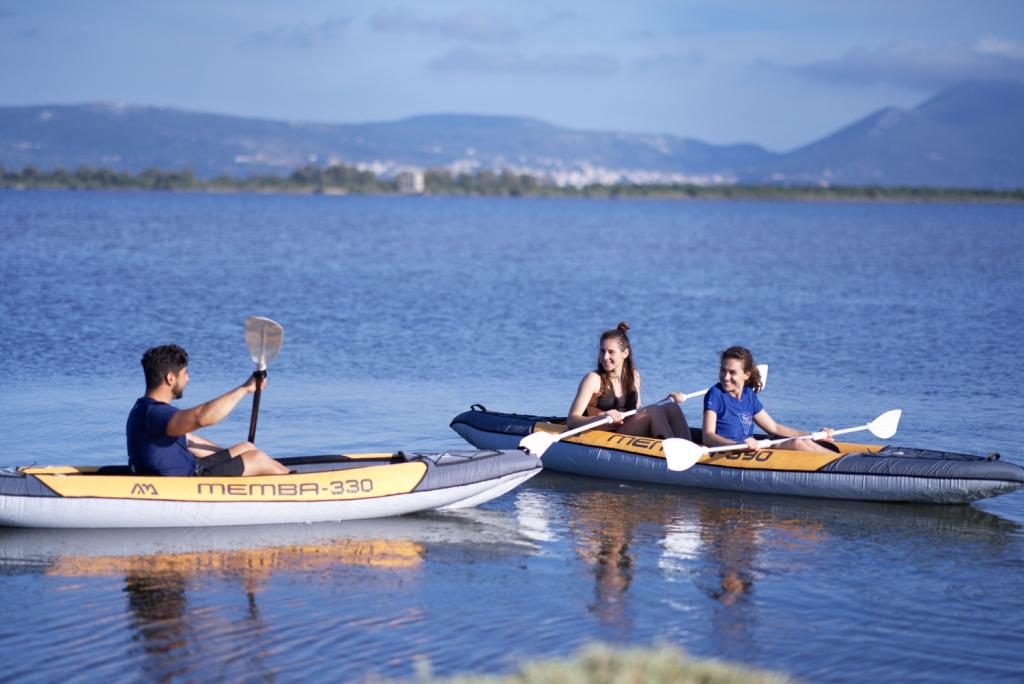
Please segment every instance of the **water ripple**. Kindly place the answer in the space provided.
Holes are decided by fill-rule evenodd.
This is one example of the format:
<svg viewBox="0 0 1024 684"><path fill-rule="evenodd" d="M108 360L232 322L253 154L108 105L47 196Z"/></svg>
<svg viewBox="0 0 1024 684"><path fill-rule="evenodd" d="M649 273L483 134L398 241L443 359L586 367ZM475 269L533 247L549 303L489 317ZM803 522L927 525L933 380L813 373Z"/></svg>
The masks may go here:
<svg viewBox="0 0 1024 684"><path fill-rule="evenodd" d="M895 405L905 410L897 443L972 452L1001 451L1009 461L1024 462L1002 388L1024 386L1022 364L993 365L1024 332L1024 244L1019 207L718 202L608 202L171 195L156 194L0 192L0 354L6 360L0 419L5 445L0 464L122 462L124 414L141 389L138 355L151 344L176 340L192 353L192 377L185 403L216 396L251 372L239 326L247 314L270 315L285 324L285 347L273 365L260 419L259 444L278 455L368 450L464 448L447 421L476 401L498 410L564 414L579 378L593 365L597 332L628 319L647 400L671 389L690 391L714 381L718 350L739 342L772 366L773 382L762 397L774 417L794 425L858 424ZM353 680L411 675L427 662L437 673L507 670L520 658L565 655L592 639L626 644L677 643L692 653L781 669L811 681L1017 681L1022 671L1018 618L1024 614L1024 517L1019 493L969 506L902 506L757 496L611 483L545 473L480 510L351 524L239 530L44 533L0 529L0 589L5 599L0 648L4 677L19 681ZM240 410L208 433L222 443L240 440L248 428L248 411ZM171 284L149 278L170 252L183 254ZM211 295L210 273L248 272L259 256L256 278L219 278ZM683 406L692 425L699 424L700 404ZM602 235L626 235L610 253Z"/></svg>

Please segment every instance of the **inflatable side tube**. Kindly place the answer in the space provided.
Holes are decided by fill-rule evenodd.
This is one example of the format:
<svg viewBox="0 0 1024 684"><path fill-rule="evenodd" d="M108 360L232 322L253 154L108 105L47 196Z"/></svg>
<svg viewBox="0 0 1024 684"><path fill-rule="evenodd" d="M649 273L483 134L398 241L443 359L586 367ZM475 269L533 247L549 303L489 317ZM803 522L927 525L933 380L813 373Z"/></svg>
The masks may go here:
<svg viewBox="0 0 1024 684"><path fill-rule="evenodd" d="M473 482L481 482L498 479L511 474L539 470L542 462L536 457L516 449L505 451L455 451L415 455L429 461L430 465L427 472L417 489L423 491L447 488Z"/></svg>
<svg viewBox="0 0 1024 684"><path fill-rule="evenodd" d="M459 432L457 425L465 425L486 432L514 435L521 437L532 434L535 422L564 422L565 417L542 417L527 415L495 412L474 409L460 414L451 420L450 427Z"/></svg>
<svg viewBox="0 0 1024 684"><path fill-rule="evenodd" d="M848 454L823 467L820 472L891 476L907 476L934 479L957 480L980 480L1009 482L1024 485L1024 468L1007 462L972 455L921 449L888 446L879 452Z"/></svg>
<svg viewBox="0 0 1024 684"><path fill-rule="evenodd" d="M36 476L25 474L13 468L0 469L0 497L8 496L31 497L55 497L60 495L44 485Z"/></svg>

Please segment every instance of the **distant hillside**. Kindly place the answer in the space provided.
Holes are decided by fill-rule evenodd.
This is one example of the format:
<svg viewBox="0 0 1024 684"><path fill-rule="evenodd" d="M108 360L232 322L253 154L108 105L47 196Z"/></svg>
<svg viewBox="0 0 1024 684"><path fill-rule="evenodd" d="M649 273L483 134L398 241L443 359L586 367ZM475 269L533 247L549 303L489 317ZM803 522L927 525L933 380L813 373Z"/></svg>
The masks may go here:
<svg viewBox="0 0 1024 684"><path fill-rule="evenodd" d="M821 140L782 155L751 145L714 145L675 136L572 130L525 118L458 115L420 116L393 122L361 124L293 123L179 111L171 109L102 104L0 108L0 165L12 170L31 165L48 170L59 166L71 170L83 165L136 173L152 167L168 170L190 167L200 179L221 175L286 174L307 163L357 165L387 176L404 167L447 168L456 171L502 170L550 176L562 184L634 182L769 183L1006 188L1024 187L1024 85L1014 82L968 82L944 91L913 110L884 109Z"/></svg>
<svg viewBox="0 0 1024 684"><path fill-rule="evenodd" d="M395 122L363 124L327 124L291 123L196 113L160 108L94 104L73 106L0 107L0 164L12 169L32 165L45 169L61 166L72 169L80 165L109 167L119 171L137 172L150 166L168 169L190 166L199 177L284 173L306 163L362 165L384 174L405 166L451 168L455 171L510 168L522 172L615 181L627 174L642 182L647 174L665 180L726 181L753 170L776 155L754 145L716 146L672 136L576 131L525 118L453 115L421 116Z"/></svg>
<svg viewBox="0 0 1024 684"><path fill-rule="evenodd" d="M832 135L773 160L747 179L754 181L782 181L796 183L827 181L835 184L858 185L905 185L951 187L1020 188L1024 183L1024 84L1013 82L988 82L974 81L951 87L911 111L888 108L875 113Z"/></svg>

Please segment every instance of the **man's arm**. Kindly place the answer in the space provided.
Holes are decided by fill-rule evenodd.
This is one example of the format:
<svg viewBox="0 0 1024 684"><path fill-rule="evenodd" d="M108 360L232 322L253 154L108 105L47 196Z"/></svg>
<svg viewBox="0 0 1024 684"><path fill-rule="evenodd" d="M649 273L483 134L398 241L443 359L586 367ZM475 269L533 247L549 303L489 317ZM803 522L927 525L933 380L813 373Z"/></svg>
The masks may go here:
<svg viewBox="0 0 1024 684"><path fill-rule="evenodd" d="M255 391L255 378L251 376L246 383L214 399L194 407L176 412L167 424L166 435L174 437L184 435L204 427L216 424L230 414L245 395ZM264 377L261 387L267 382Z"/></svg>

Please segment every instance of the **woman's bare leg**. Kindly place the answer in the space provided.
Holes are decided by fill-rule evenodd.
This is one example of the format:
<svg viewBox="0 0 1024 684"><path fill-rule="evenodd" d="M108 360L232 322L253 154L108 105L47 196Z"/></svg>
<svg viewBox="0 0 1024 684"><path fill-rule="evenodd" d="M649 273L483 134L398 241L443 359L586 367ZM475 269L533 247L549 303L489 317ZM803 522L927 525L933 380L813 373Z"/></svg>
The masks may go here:
<svg viewBox="0 0 1024 684"><path fill-rule="evenodd" d="M616 431L620 434L624 434L636 436L651 436L652 432L651 417L648 411L642 411L625 419Z"/></svg>
<svg viewBox="0 0 1024 684"><path fill-rule="evenodd" d="M826 453L835 453L830 450L818 444L810 439L791 439L781 443L774 448L785 450L792 450L813 452Z"/></svg>
<svg viewBox="0 0 1024 684"><path fill-rule="evenodd" d="M684 415L677 405L651 405L643 409L638 413L626 419L617 431L621 434L626 434L638 436L649 436L662 439L673 437L681 437L689 440L690 435L689 428Z"/></svg>

